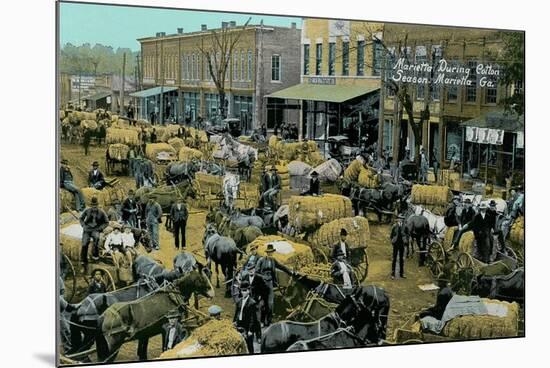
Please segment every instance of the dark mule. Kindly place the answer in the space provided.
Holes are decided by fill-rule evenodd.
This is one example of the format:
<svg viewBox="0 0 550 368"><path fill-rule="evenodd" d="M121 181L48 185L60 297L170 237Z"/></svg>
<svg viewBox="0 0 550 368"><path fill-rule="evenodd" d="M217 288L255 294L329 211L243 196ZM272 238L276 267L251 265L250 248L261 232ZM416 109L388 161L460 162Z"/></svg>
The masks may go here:
<svg viewBox="0 0 550 368"><path fill-rule="evenodd" d="M237 254L239 251L234 240L228 237L220 236L212 226L208 226L204 235L204 249L207 262L206 268L211 271L211 264L213 260L215 265L216 281L216 287L220 288L219 277L219 267L220 265L226 284L225 296L230 298L230 285L234 275L236 268Z"/></svg>
<svg viewBox="0 0 550 368"><path fill-rule="evenodd" d="M334 332L307 340L300 340L291 345L286 351L298 351L321 350L340 348L348 348L368 345L363 340L351 332L349 328L340 328Z"/></svg>
<svg viewBox="0 0 550 368"><path fill-rule="evenodd" d="M489 298L513 302L514 301L523 303L524 299L525 281L524 272L524 268L519 268L509 274L504 276L479 276L473 280L472 290L471 294Z"/></svg>
<svg viewBox="0 0 550 368"><path fill-rule="evenodd" d="M424 216L415 214L412 206L409 207L405 215L405 228L409 238L406 245L407 249L407 257L411 256L414 252L414 241L419 249L419 265L423 266L425 262L427 254L427 248L432 232L431 232L428 219Z"/></svg>
<svg viewBox="0 0 550 368"><path fill-rule="evenodd" d="M147 350L149 338L159 334L166 315L175 310L185 312L189 299L193 294L211 298L216 295L207 275L201 269L197 269L156 290L137 300L113 304L102 315L99 320L100 329L96 342L98 361L106 363L114 360L121 346L126 342L137 339L139 340L138 349L138 356L140 360L147 360Z"/></svg>

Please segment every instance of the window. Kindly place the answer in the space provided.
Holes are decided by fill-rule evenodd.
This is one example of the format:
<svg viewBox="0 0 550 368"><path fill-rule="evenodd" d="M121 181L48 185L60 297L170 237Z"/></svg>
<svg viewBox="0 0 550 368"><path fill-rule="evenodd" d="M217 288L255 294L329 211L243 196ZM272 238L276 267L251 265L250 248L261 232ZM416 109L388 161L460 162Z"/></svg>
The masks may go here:
<svg viewBox="0 0 550 368"><path fill-rule="evenodd" d="M390 119L385 119L384 123L383 136L384 147L382 148L385 150L389 150L391 156L391 152L393 149L393 121Z"/></svg>
<svg viewBox="0 0 550 368"><path fill-rule="evenodd" d="M207 118L211 119L217 117L219 113L219 109L220 105L219 101L219 95L217 94L206 93L205 96L205 110L207 117Z"/></svg>
<svg viewBox="0 0 550 368"><path fill-rule="evenodd" d="M186 60L186 79L189 80L191 79L191 56L189 55L187 55Z"/></svg>
<svg viewBox="0 0 550 368"><path fill-rule="evenodd" d="M379 76L381 75L381 71L383 55L383 47L382 43L378 40L375 40L373 44L373 76Z"/></svg>
<svg viewBox="0 0 550 368"><path fill-rule="evenodd" d="M493 75L487 75L486 77L487 85L486 84L485 103L487 104L496 104L497 102L497 78Z"/></svg>
<svg viewBox="0 0 550 368"><path fill-rule="evenodd" d="M192 56L192 72L191 79L194 80L196 79L197 68L196 61L196 57L194 53Z"/></svg>
<svg viewBox="0 0 550 368"><path fill-rule="evenodd" d="M247 64L248 68L247 75L247 80L250 81L252 80L252 73L253 75L252 66L253 62L252 57L252 51L250 50L248 50L248 59Z"/></svg>
<svg viewBox="0 0 550 368"><path fill-rule="evenodd" d="M321 75L322 59L322 44L316 44L316 75Z"/></svg>
<svg viewBox="0 0 550 368"><path fill-rule="evenodd" d="M424 46L417 46L416 48L415 57L415 61L416 65L426 64L427 62L426 47ZM424 99L424 95L426 87L426 84L422 83L418 83L416 87L417 91L416 90L417 98L418 99ZM427 77L426 73L421 71L422 72L417 72L416 75L418 78L422 78Z"/></svg>
<svg viewBox="0 0 550 368"><path fill-rule="evenodd" d="M310 48L310 46L309 44L305 44L304 46L303 61L304 65L303 74L305 75L309 75L310 71L309 70Z"/></svg>
<svg viewBox="0 0 550 368"><path fill-rule="evenodd" d="M436 45L432 46L432 52L434 53L433 58L433 66L434 70L437 70L440 61L442 57L442 49L440 45ZM432 84L432 100L437 101L440 99L440 94L441 86L436 84ZM436 76L435 72L434 74L434 78ZM434 81L430 81L431 84Z"/></svg>
<svg viewBox="0 0 550 368"><path fill-rule="evenodd" d="M365 54L365 42L366 41L362 40L357 42L357 76L363 76L364 74Z"/></svg>
<svg viewBox="0 0 550 368"><path fill-rule="evenodd" d="M280 81L281 79L281 73L280 56L278 55L272 55L271 62L271 80L274 81Z"/></svg>
<svg viewBox="0 0 550 368"><path fill-rule="evenodd" d="M349 41L348 43L347 41L342 43L342 75L346 76L349 75Z"/></svg>
<svg viewBox="0 0 550 368"><path fill-rule="evenodd" d="M186 79L186 76L185 71L186 73L185 67L186 65L185 60L185 56L182 55L181 66L181 79L184 80Z"/></svg>
<svg viewBox="0 0 550 368"><path fill-rule="evenodd" d="M243 81L245 80L245 52L241 50L240 70L240 80Z"/></svg>
<svg viewBox="0 0 550 368"><path fill-rule="evenodd" d="M476 72L477 62L474 60L470 60L467 64L470 71L468 78L471 84L466 86L466 102L476 102L477 94L477 76Z"/></svg>
<svg viewBox="0 0 550 368"><path fill-rule="evenodd" d="M522 94L523 92L523 82L522 80L518 80L514 82L514 86L513 93L514 95L518 94Z"/></svg>
<svg viewBox="0 0 550 368"><path fill-rule="evenodd" d="M234 52L233 63L233 80L236 81L240 78L237 77L239 76L238 71L239 71L238 64L239 58L239 54L238 52Z"/></svg>
<svg viewBox="0 0 550 368"><path fill-rule="evenodd" d="M335 68L336 48L336 44L333 42L329 43L329 44L328 71L328 75L334 75L335 73Z"/></svg>

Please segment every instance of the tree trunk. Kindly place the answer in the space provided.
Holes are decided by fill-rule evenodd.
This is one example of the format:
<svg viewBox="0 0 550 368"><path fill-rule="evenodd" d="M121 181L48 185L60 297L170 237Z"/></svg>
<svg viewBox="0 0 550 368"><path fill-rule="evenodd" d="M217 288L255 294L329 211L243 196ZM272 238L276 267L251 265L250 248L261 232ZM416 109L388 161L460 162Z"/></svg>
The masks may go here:
<svg viewBox="0 0 550 368"><path fill-rule="evenodd" d="M227 115L225 107L225 98L226 94L224 89L220 89L219 91L218 89L220 107L219 108L220 115L222 119L224 119L228 116Z"/></svg>

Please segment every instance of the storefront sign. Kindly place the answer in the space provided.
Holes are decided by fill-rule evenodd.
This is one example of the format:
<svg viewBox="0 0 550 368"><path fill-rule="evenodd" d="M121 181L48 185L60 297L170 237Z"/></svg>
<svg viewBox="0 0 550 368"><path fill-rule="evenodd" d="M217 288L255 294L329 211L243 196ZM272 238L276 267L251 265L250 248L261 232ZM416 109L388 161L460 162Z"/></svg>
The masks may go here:
<svg viewBox="0 0 550 368"><path fill-rule="evenodd" d="M484 128L472 127L467 127L465 140L469 142L485 144L499 145L503 145L504 132L503 130L495 129Z"/></svg>
<svg viewBox="0 0 550 368"><path fill-rule="evenodd" d="M332 77L310 77L309 80L309 84L324 85L335 85L336 83L336 79Z"/></svg>
<svg viewBox="0 0 550 368"><path fill-rule="evenodd" d="M91 76L82 76L75 75L71 76L71 88L72 92L83 92L87 92L95 88L95 81L96 83L95 77Z"/></svg>

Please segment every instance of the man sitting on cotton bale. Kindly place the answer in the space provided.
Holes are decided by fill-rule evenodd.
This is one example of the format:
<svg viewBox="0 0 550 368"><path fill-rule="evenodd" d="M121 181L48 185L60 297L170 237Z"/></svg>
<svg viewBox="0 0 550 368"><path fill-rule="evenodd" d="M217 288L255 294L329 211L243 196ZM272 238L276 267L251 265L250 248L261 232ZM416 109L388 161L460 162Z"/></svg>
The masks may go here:
<svg viewBox="0 0 550 368"><path fill-rule="evenodd" d="M340 242L334 245L332 249L332 253L331 257L333 261L336 261L339 254L341 253L346 261L349 262L350 253L349 251L349 247L346 241L347 237L347 230L343 227L340 232Z"/></svg>
<svg viewBox="0 0 550 368"><path fill-rule="evenodd" d="M301 194L303 195L311 195L316 196L320 195L320 184L318 172L314 170L311 174L310 184L309 185L309 189L306 191Z"/></svg>
<svg viewBox="0 0 550 368"><path fill-rule="evenodd" d="M99 258L99 246L98 248L100 234L108 225L108 219L106 214L103 210L98 208L98 201L97 197L92 197L91 202L91 207L85 209L80 216L80 223L83 229L81 256L81 262L85 268L88 263L88 248L90 240L93 240L93 248L92 257L96 262Z"/></svg>
<svg viewBox="0 0 550 368"><path fill-rule="evenodd" d="M85 206L85 199L80 189L76 187L70 167L67 160L63 159L61 162L60 173L60 187L70 192L74 195L75 201L75 209L79 212L84 210Z"/></svg>
<svg viewBox="0 0 550 368"><path fill-rule="evenodd" d="M92 165L92 169L89 171L88 176L88 186L95 189L102 190L106 185L105 179L103 174L99 169L99 165L98 161L94 161Z"/></svg>
<svg viewBox="0 0 550 368"><path fill-rule="evenodd" d="M121 230L121 226L117 223L117 224L112 225L113 229L107 236L104 243L105 253L110 254L117 250L122 251L123 243Z"/></svg>
<svg viewBox="0 0 550 368"><path fill-rule="evenodd" d="M331 275L335 284L343 285L343 289L352 289L354 284L353 273L351 266L346 262L344 254L341 248L336 248L336 259L333 263L331 267Z"/></svg>

